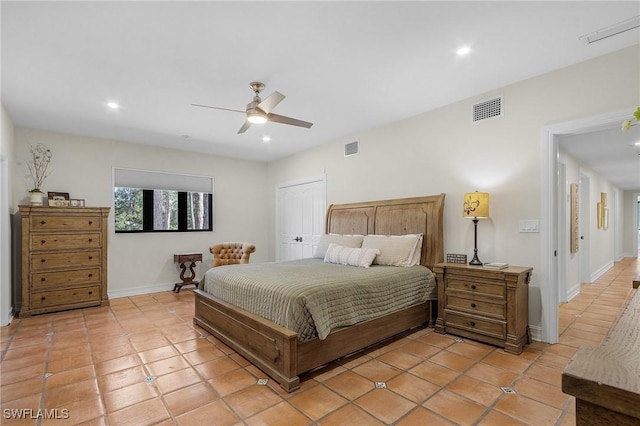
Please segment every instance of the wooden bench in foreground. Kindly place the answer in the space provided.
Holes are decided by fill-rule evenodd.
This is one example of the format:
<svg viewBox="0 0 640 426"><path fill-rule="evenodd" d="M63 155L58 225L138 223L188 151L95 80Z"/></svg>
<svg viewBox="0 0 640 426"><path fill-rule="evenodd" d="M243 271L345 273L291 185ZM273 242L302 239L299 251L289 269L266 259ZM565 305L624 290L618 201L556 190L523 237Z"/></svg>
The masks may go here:
<svg viewBox="0 0 640 426"><path fill-rule="evenodd" d="M640 356L640 292L635 292L617 322L610 331L602 345L596 348L582 347L562 373L562 391L576 397L576 422L577 426L588 425L640 425L640 371L639 366ZM638 281L637 277L633 284L635 289Z"/></svg>

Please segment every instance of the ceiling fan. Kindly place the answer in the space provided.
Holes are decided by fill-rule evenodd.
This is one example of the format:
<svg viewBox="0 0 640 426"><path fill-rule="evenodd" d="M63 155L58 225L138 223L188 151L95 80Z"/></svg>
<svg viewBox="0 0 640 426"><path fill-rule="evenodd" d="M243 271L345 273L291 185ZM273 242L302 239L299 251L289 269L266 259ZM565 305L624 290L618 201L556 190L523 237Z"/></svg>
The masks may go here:
<svg viewBox="0 0 640 426"><path fill-rule="evenodd" d="M309 128L314 124L309 122L304 121L293 118L271 113L271 112L286 96L277 91L272 94L263 100L260 97L260 93L266 86L260 82L252 82L249 86L255 93L253 100L247 105L245 111L233 109L196 104L190 104L193 106L209 108L237 112L246 114L247 119L240 129L238 130L238 134L243 133L253 124L260 124L269 121L277 123L292 125L302 127Z"/></svg>

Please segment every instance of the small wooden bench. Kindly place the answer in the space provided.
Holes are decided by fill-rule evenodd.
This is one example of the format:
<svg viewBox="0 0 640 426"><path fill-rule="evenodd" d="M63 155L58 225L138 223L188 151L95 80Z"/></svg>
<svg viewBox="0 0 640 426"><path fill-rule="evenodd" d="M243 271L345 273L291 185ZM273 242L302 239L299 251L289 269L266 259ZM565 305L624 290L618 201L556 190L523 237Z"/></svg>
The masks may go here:
<svg viewBox="0 0 640 426"><path fill-rule="evenodd" d="M640 425L640 372L638 368L640 349L640 292L635 292L622 314L605 339L604 343L598 347L582 347L562 373L562 391L576 397L576 425ZM634 287L639 279L635 278Z"/></svg>

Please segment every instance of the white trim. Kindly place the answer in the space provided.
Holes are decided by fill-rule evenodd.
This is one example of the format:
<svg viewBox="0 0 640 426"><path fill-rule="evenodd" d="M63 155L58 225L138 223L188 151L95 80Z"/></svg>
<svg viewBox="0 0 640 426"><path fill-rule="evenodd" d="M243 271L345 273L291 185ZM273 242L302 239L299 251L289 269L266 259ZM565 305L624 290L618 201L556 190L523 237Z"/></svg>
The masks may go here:
<svg viewBox="0 0 640 426"><path fill-rule="evenodd" d="M579 294L580 294L581 289L581 285L582 284L578 283L567 290L567 302L572 300L574 298Z"/></svg>
<svg viewBox="0 0 640 426"><path fill-rule="evenodd" d="M541 182L541 247L540 287L542 308L541 329L541 341L555 344L558 340L558 302L557 279L557 259L554 253L556 249L557 238L557 215L555 207L556 200L558 151L557 136L569 134L589 132L620 125L624 120L630 117L629 111L633 111L637 106L631 106L618 111L546 126L542 128L541 159Z"/></svg>
<svg viewBox="0 0 640 426"><path fill-rule="evenodd" d="M141 287L131 288L119 290L114 290L108 291L108 295L109 299L115 299L125 297L148 294L173 290L175 283L162 283Z"/></svg>
<svg viewBox="0 0 640 426"><path fill-rule="evenodd" d="M592 273L590 279L591 277L591 282L594 282L603 275L614 266L614 263L615 262L611 261L607 263L602 267Z"/></svg>
<svg viewBox="0 0 640 426"><path fill-rule="evenodd" d="M537 326L529 326L529 329L532 341L543 341L541 335L541 327Z"/></svg>

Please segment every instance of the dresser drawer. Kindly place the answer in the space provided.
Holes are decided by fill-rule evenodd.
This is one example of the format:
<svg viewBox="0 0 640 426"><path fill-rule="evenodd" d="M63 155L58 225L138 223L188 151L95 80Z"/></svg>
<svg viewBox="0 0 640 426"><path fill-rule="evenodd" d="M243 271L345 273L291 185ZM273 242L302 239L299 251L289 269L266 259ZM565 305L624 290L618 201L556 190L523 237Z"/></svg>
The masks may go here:
<svg viewBox="0 0 640 426"><path fill-rule="evenodd" d="M502 299L495 299L495 301L487 301L479 299L472 299L456 296L452 291L451 294L447 296L446 309L463 311L480 315L484 315L494 317L502 320L506 319L506 302Z"/></svg>
<svg viewBox="0 0 640 426"><path fill-rule="evenodd" d="M101 247L101 233L79 233L77 234L31 234L31 246L32 250L58 250L82 248L97 248Z"/></svg>
<svg viewBox="0 0 640 426"><path fill-rule="evenodd" d="M468 279L464 277L457 277L453 276L447 278L447 288L450 289L466 291L476 294L483 294L504 297L506 293L505 284L501 282L494 282Z"/></svg>
<svg viewBox="0 0 640 426"><path fill-rule="evenodd" d="M57 271L53 272L49 271L46 272L34 273L32 277L32 288L39 290L53 289L57 287L81 284L99 283L101 277L100 268L92 268L90 269L84 269L68 271Z"/></svg>
<svg viewBox="0 0 640 426"><path fill-rule="evenodd" d="M92 286L54 291L43 291L33 292L31 296L31 307L36 309L60 305L70 305L91 302L100 303L100 285Z"/></svg>
<svg viewBox="0 0 640 426"><path fill-rule="evenodd" d="M64 252L46 253L32 254L31 261L31 266L32 270L36 271L53 268L81 267L84 266L99 266L101 263L101 254L100 250L93 250L89 251L78 251Z"/></svg>
<svg viewBox="0 0 640 426"><path fill-rule="evenodd" d="M92 216L79 216L81 215L67 216L39 215L33 215L31 221L32 227L32 231L63 230L77 230L81 231L86 230L100 230L101 226L100 217Z"/></svg>
<svg viewBox="0 0 640 426"><path fill-rule="evenodd" d="M448 333L450 328L456 328L461 330L478 334L481 334L500 339L506 339L506 321L493 320L472 315L467 315L462 313L450 311L445 308L445 320ZM454 334L455 334L455 331L450 331Z"/></svg>

